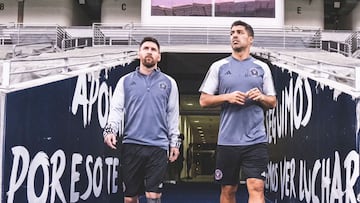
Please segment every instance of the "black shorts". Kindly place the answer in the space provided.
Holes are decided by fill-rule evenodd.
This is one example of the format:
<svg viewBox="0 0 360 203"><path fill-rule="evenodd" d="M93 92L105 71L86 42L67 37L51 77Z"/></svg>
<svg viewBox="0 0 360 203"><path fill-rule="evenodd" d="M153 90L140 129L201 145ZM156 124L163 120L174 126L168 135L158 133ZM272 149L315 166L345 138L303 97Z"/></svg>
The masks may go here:
<svg viewBox="0 0 360 203"><path fill-rule="evenodd" d="M269 159L268 151L268 147L267 143L261 143L257 144L248 146L217 146L216 157L216 165L214 177L215 181L216 182L223 185L234 185L239 183L240 173L240 169L245 179L250 178L255 178L265 180L267 171L267 166Z"/></svg>
<svg viewBox="0 0 360 203"><path fill-rule="evenodd" d="M132 197L143 194L145 192L150 192L161 193L163 186L163 182L165 178L167 168L168 160L167 151L159 147L152 146L148 146L132 144L123 144L121 150L121 156L120 160L122 169L122 174L124 194L127 197Z"/></svg>

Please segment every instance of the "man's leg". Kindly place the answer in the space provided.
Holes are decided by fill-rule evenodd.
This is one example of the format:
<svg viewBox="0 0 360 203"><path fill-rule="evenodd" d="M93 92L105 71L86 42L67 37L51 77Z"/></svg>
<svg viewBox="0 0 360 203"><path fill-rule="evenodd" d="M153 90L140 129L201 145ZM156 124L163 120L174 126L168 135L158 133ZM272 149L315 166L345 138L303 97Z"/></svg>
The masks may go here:
<svg viewBox="0 0 360 203"><path fill-rule="evenodd" d="M236 203L236 194L238 187L238 185L222 185L221 188L220 203Z"/></svg>
<svg viewBox="0 0 360 203"><path fill-rule="evenodd" d="M249 198L248 203L265 203L264 188L264 182L262 179L252 178L248 178L246 182L249 195Z"/></svg>
<svg viewBox="0 0 360 203"><path fill-rule="evenodd" d="M147 192L146 193L147 203L161 203L161 193Z"/></svg>
<svg viewBox="0 0 360 203"><path fill-rule="evenodd" d="M149 149L145 166L145 193L147 200L148 203L161 203L161 197L164 184L163 184L168 165L168 158L167 151L161 148L157 147L150 147Z"/></svg>
<svg viewBox="0 0 360 203"><path fill-rule="evenodd" d="M134 196L136 197L124 197L124 203L139 203L138 196Z"/></svg>
<svg viewBox="0 0 360 203"><path fill-rule="evenodd" d="M265 175L267 170L267 166L269 159L268 147L267 143L263 143L254 145L248 147L248 152L247 152L243 162L244 164L243 171L246 178L246 182L249 195L248 203L265 203L264 189L265 185Z"/></svg>
<svg viewBox="0 0 360 203"><path fill-rule="evenodd" d="M161 199L160 198L158 199L153 199L147 198L147 203L161 203Z"/></svg>

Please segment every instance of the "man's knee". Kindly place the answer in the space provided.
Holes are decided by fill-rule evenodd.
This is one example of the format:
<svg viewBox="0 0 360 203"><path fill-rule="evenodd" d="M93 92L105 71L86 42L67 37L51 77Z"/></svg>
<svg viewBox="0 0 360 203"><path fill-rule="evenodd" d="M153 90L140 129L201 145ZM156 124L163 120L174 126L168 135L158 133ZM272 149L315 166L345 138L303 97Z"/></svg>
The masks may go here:
<svg viewBox="0 0 360 203"><path fill-rule="evenodd" d="M147 203L161 203L161 199L159 198L147 198Z"/></svg>
<svg viewBox="0 0 360 203"><path fill-rule="evenodd" d="M236 185L223 185L222 188L221 193L224 195L231 196L235 196L235 195L237 191L238 186Z"/></svg>
<svg viewBox="0 0 360 203"><path fill-rule="evenodd" d="M258 192L263 193L264 191L264 181L260 179L253 178L249 178L248 180L247 178L247 188L249 192Z"/></svg>
<svg viewBox="0 0 360 203"><path fill-rule="evenodd" d="M134 203L138 202L138 196L133 196L135 197L125 197L124 199L124 203Z"/></svg>

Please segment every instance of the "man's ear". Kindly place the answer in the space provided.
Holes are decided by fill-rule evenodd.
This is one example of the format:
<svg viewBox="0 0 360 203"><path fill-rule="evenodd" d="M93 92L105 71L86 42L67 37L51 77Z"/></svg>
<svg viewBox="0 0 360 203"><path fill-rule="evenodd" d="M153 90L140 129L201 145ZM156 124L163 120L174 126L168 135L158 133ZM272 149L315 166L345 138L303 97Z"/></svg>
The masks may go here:
<svg viewBox="0 0 360 203"><path fill-rule="evenodd" d="M161 54L160 52L158 62L162 61L161 60Z"/></svg>
<svg viewBox="0 0 360 203"><path fill-rule="evenodd" d="M253 44L254 39L255 38L250 36L249 39L250 43Z"/></svg>

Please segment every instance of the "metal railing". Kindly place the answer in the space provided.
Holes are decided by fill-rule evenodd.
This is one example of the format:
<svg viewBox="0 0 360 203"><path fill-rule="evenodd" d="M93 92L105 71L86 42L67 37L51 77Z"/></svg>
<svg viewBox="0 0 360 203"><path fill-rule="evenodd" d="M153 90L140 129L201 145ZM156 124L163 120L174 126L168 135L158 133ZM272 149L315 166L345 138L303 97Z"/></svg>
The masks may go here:
<svg viewBox="0 0 360 203"><path fill-rule="evenodd" d="M355 31L357 32L353 32L345 41L347 43L351 45L351 53L353 53L360 48L360 31Z"/></svg>
<svg viewBox="0 0 360 203"><path fill-rule="evenodd" d="M41 38L48 36L51 40L55 40L59 50L66 50L89 46L94 46L129 45L129 46L138 44L144 36L150 35L156 37L164 45L193 44L204 44L208 45L215 44L229 44L229 32L228 27L206 27L154 26L144 26L137 24L110 24L94 23L92 26L92 40L87 37L73 37L60 26L56 25L35 25L15 24L7 26L0 26L0 44L12 44L29 43L25 40L32 42L45 41ZM337 52L347 56L352 56L359 48L359 36L358 32L353 33L347 41L327 41L322 39L322 30L317 28L305 28L291 26L283 28L259 28L255 29L255 37L254 46L262 47L299 48L318 48L333 52Z"/></svg>
<svg viewBox="0 0 360 203"><path fill-rule="evenodd" d="M336 52L348 57L352 57L357 58L356 52L359 50L360 46L360 36L359 31L352 32L346 31L341 31L333 30L334 38L336 39L322 39L322 49L331 52ZM337 34L343 35L347 36L342 38L344 39L339 38L335 38Z"/></svg>
<svg viewBox="0 0 360 203"><path fill-rule="evenodd" d="M323 50L330 52L334 52L339 53L343 55L348 57L352 56L352 51L351 53L352 48L351 44L347 43L348 42L330 41L322 41L322 46Z"/></svg>
<svg viewBox="0 0 360 203"><path fill-rule="evenodd" d="M123 45L130 46L138 44L144 36L153 36L157 38L161 44L165 46L194 44L199 45L210 45L214 44L221 45L229 45L229 29L224 27L208 27L204 28L194 27L177 27L155 26L142 26L131 24L122 26L98 24L94 24L92 27L94 35L92 41L84 41L80 42L80 39L63 37L61 40L61 46L66 50L75 47L88 46L91 42L93 46L116 45ZM322 31L318 29L301 29L285 28L283 29L255 29L255 39L254 46L265 48L298 48L302 49L307 48L322 49L327 46L321 41L322 35ZM70 57L51 59L21 59L7 60L3 61L3 69L1 73L1 87L10 87L12 80L11 76L27 75L38 72L54 71L50 74L59 74L70 71L65 67L74 66L79 66L87 64L95 64L104 62L102 58L97 58L92 55L91 57L85 56L81 56L81 63L69 64L69 61L77 57ZM335 81L341 81L359 92L360 86L358 79L360 76L358 67L347 67L352 72L347 76L342 76L332 70L325 69L322 67L343 67L343 64L334 64L306 58L297 57L295 60L283 53L280 58L289 64L293 63L294 66L304 68L313 71L317 71L321 70L323 74L327 75ZM36 62L41 67L36 69L32 68L24 70L17 69L17 67L30 62ZM336 52L341 53L345 50L343 54L348 53L349 48L340 48L336 47ZM28 80L25 76L18 81L22 82ZM303 65L299 60L308 60ZM272 57L276 56L275 52L271 52ZM39 74L37 77L49 74ZM311 65L308 64L311 60Z"/></svg>
<svg viewBox="0 0 360 203"><path fill-rule="evenodd" d="M27 82L45 78L51 76L64 74L78 70L85 70L90 67L98 67L98 69L115 67L117 65L129 63L137 58L137 53L132 51L122 51L118 52L113 52L97 54L93 54L78 56L67 56L51 58L17 58L8 60L0 61L2 68L0 74L0 89L6 89L13 88L14 85L19 86Z"/></svg>
<svg viewBox="0 0 360 203"><path fill-rule="evenodd" d="M27 43L17 44L13 45L12 54L13 55L8 58L13 58L19 56L24 57L38 55L41 53L38 50L37 52L37 48L43 49L44 49L44 46L50 48L50 52L55 52L55 45L54 41L44 41L42 42ZM32 53L23 53L23 50L20 49L18 52L18 48L21 47L31 47L29 46L33 46L31 52ZM38 46L42 44L41 48Z"/></svg>
<svg viewBox="0 0 360 203"><path fill-rule="evenodd" d="M304 71L316 78L320 81L320 79L326 80L335 83L339 86L343 86L346 91L360 93L360 63L353 65L348 65L339 63L329 62L317 59L316 60L308 57L299 56L295 56L291 54L282 53L274 51L263 50L253 52L254 55L267 59L274 64L282 64L282 67L291 68L300 71Z"/></svg>
<svg viewBox="0 0 360 203"><path fill-rule="evenodd" d="M106 40L105 36L101 30L100 28L100 24L94 23L92 27L93 31L93 41L92 39L93 44L91 45L95 46L100 45L104 45L106 44Z"/></svg>
<svg viewBox="0 0 360 203"><path fill-rule="evenodd" d="M71 35L66 32L65 29L60 26L57 26L56 29L56 44L58 48L62 49L63 46L65 46L64 41L64 40L68 40L72 38Z"/></svg>
<svg viewBox="0 0 360 203"><path fill-rule="evenodd" d="M145 26L132 24L126 25L117 25L97 24L99 23L93 25L94 39L93 38L94 45L134 45L141 41L144 36L152 36L157 38L159 42L163 45L205 44L206 45L216 44L225 45L229 44L229 27L184 27L176 26L172 27L164 26ZM265 47L279 47L286 48L290 47L309 48L321 48L321 30L317 29L294 29L289 27L289 28L254 29L255 31L255 39L254 46Z"/></svg>
<svg viewBox="0 0 360 203"><path fill-rule="evenodd" d="M8 39L11 44L31 43L41 41L55 41L56 35L56 25L47 25L37 24L19 24L18 23L14 24L4 25L0 26L1 34L0 38Z"/></svg>
<svg viewBox="0 0 360 203"><path fill-rule="evenodd" d="M78 48L88 47L92 45L92 38L86 38L82 37L78 38L72 38L74 37L67 39L62 39L61 44L61 48L64 52L65 51Z"/></svg>
<svg viewBox="0 0 360 203"><path fill-rule="evenodd" d="M54 43L59 50L66 50L85 47L86 46L92 46L92 39L88 37L73 37L66 31L64 27L57 25L18 24L12 24L4 26L0 24L0 45L16 45L23 44L36 43L46 41L50 41Z"/></svg>

